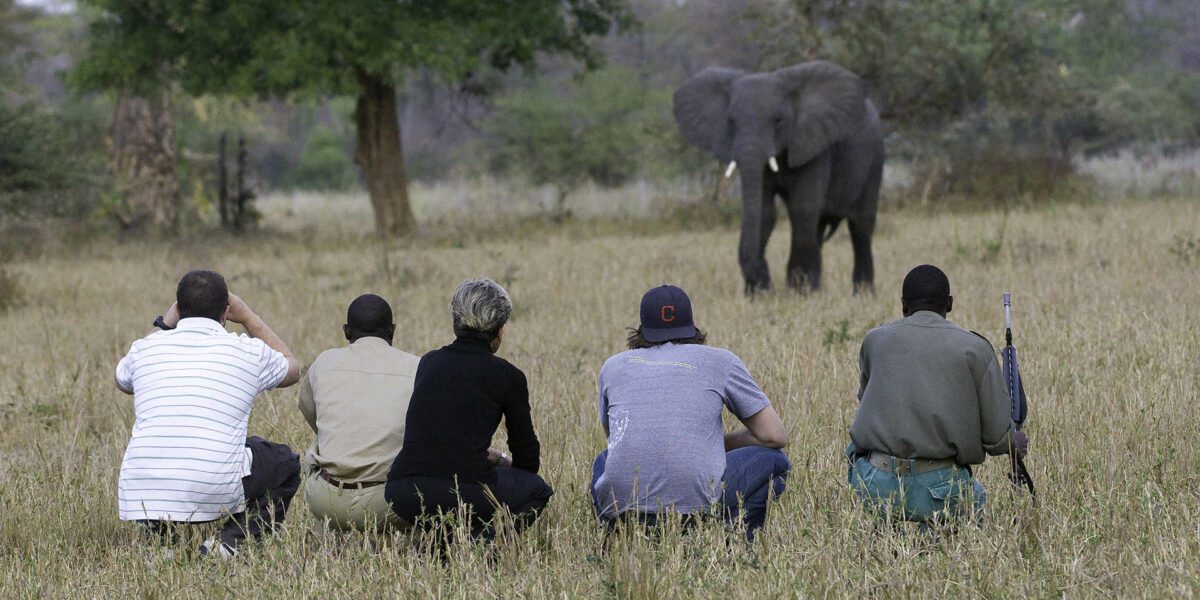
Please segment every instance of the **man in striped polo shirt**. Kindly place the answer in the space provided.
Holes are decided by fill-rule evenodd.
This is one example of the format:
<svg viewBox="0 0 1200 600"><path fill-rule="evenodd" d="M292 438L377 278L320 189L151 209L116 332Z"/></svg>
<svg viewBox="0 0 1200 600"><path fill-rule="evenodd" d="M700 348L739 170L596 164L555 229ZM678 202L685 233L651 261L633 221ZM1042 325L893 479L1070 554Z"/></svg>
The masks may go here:
<svg viewBox="0 0 1200 600"><path fill-rule="evenodd" d="M220 544L205 545L202 550L231 556L248 536L258 539L282 520L300 482L298 457L289 447L246 434L253 399L264 390L292 385L299 380L299 364L285 343L236 295L229 292L224 277L213 271L193 270L184 275L178 284L175 304L154 322L158 330L135 342L116 367L116 386L134 397L135 421L119 475L118 500L120 519L141 522L153 532L166 535L172 522L198 523L226 519L220 534ZM247 334L239 336L224 330L226 320L243 325Z"/></svg>

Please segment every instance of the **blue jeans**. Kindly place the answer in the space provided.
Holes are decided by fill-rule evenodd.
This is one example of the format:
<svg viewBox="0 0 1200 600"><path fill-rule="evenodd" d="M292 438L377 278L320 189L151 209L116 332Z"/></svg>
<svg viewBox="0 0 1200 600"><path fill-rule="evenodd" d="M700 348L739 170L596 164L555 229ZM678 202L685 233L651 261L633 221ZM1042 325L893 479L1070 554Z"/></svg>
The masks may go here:
<svg viewBox="0 0 1200 600"><path fill-rule="evenodd" d="M772 494L777 497L786 490L785 480L790 470L790 462L782 451L765 447L749 446L726 452L727 465L722 477L723 491L721 501L723 516L726 521L732 523L739 520L745 525L748 539L753 540L755 531L763 525L766 517L768 497ZM593 474L590 488L596 515L603 520L602 505L596 489L597 480L605 470L608 450L598 454L593 464Z"/></svg>
<svg viewBox="0 0 1200 600"><path fill-rule="evenodd" d="M856 450L852 442L846 449L846 455L851 464L848 469L848 481L863 504L883 518L890 514L897 519L922 523L941 519L980 515L986 502L986 492L966 467L953 466L915 475L898 476L877 468L868 461L866 456L856 455Z"/></svg>

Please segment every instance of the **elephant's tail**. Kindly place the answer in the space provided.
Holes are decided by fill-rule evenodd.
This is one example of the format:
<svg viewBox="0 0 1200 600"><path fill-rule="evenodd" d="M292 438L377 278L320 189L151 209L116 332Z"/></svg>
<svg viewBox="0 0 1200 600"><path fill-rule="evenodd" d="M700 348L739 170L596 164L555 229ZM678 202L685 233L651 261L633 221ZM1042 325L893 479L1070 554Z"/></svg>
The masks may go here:
<svg viewBox="0 0 1200 600"><path fill-rule="evenodd" d="M818 224L819 239L822 244L830 239L835 233L840 223L843 219L842 217L821 217Z"/></svg>

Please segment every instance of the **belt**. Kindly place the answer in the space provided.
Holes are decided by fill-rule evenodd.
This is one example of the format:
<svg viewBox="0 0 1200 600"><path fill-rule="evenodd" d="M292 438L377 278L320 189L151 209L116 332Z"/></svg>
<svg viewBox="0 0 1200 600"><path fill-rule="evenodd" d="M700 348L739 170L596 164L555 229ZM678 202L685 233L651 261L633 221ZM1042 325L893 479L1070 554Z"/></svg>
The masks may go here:
<svg viewBox="0 0 1200 600"><path fill-rule="evenodd" d="M326 471L322 470L319 473L320 478L334 486L343 489L362 489L382 485L387 482L383 481L376 481L352 483L348 483L340 481L332 477L326 472Z"/></svg>
<svg viewBox="0 0 1200 600"><path fill-rule="evenodd" d="M916 474L921 474L957 465L955 459L910 459L895 457L881 452L871 451L868 456L868 462L880 470L899 476L906 476Z"/></svg>

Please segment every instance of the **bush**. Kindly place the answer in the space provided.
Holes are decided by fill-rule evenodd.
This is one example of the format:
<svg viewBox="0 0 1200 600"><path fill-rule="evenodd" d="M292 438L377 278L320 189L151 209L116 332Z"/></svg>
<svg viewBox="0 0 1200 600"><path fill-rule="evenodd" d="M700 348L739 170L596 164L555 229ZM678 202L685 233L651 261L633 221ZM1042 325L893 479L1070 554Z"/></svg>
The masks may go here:
<svg viewBox="0 0 1200 600"><path fill-rule="evenodd" d="M635 71L614 67L588 74L579 79L563 82L540 81L531 88L513 93L497 101L497 113L488 123L485 133L491 148L489 165L494 172L525 174L535 185L555 184L563 196L587 179L608 187L621 185L637 175L647 159L644 149L655 145L654 134L667 117L670 89L644 86Z"/></svg>
<svg viewBox="0 0 1200 600"><path fill-rule="evenodd" d="M87 170L84 158L69 146L71 130L67 129L57 115L39 109L32 103L10 106L0 102L0 216L23 218L38 216L80 216L90 209Z"/></svg>
<svg viewBox="0 0 1200 600"><path fill-rule="evenodd" d="M338 132L326 126L317 126L310 133L299 163L290 178L291 184L294 188L328 191L343 191L359 186L359 173L347 150L348 142Z"/></svg>

